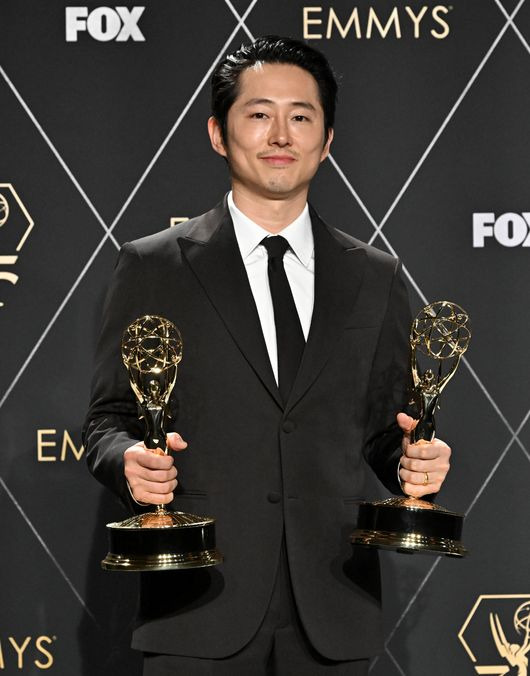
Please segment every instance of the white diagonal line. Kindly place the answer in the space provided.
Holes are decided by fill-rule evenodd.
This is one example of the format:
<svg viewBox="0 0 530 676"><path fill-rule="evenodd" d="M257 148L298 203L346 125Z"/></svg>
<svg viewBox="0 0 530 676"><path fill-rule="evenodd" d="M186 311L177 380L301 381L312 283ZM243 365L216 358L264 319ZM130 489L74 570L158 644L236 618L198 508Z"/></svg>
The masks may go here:
<svg viewBox="0 0 530 676"><path fill-rule="evenodd" d="M530 463L530 454L526 448L520 441L519 434L522 429L526 423L527 423L530 416L530 410L526 415L521 424L517 430L515 434L516 435L516 441L519 442L519 445L521 449L529 461Z"/></svg>
<svg viewBox="0 0 530 676"><path fill-rule="evenodd" d="M385 650L396 632L424 587L430 577L438 565L442 557L438 557L434 561L429 570L416 591L409 601L387 638L385 642ZM377 656L371 664L369 670L371 671L379 659Z"/></svg>
<svg viewBox="0 0 530 676"><path fill-rule="evenodd" d="M486 478L470 504L465 514L468 515L471 511L487 486L505 457L514 441L518 438L517 436L528 420L530 416L530 410L529 410L515 432L513 433L511 438L495 464ZM526 453L526 454L528 458L528 453Z"/></svg>
<svg viewBox="0 0 530 676"><path fill-rule="evenodd" d="M236 26L217 55L214 61L202 79L164 141L157 151L138 182L109 228L105 227L105 234L83 268L78 277L53 316L42 334L10 384L0 401L1 408L31 361L45 338L62 312L74 292L90 268L106 240L111 234L125 210L159 157L198 95L211 73L221 55L232 40L235 34L240 28L244 19L256 4L257 0L252 0L245 13L243 18Z"/></svg>
<svg viewBox="0 0 530 676"><path fill-rule="evenodd" d="M43 342L81 281L90 267L103 245L109 236L108 232L103 237L87 262L76 280L64 298L46 327L35 344L9 386L6 390L0 402L1 409L10 394Z"/></svg>
<svg viewBox="0 0 530 676"><path fill-rule="evenodd" d="M378 228L377 223L372 215L336 161L330 154L328 158L349 191L355 199L376 231ZM410 272L402 262L402 268L403 272L422 301L427 305L429 302L413 278ZM398 255L384 233L379 230L379 235L390 253L397 259Z"/></svg>
<svg viewBox="0 0 530 676"><path fill-rule="evenodd" d="M401 676L406 676L405 672L404 672L394 656L391 651L387 648L386 647L386 652L390 658L392 662Z"/></svg>
<svg viewBox="0 0 530 676"><path fill-rule="evenodd" d="M31 521L5 483L1 476L0 478L0 483L11 500L32 532L67 584L75 596L86 612L99 628L98 622L73 584L62 567L48 547Z"/></svg>
<svg viewBox="0 0 530 676"><path fill-rule="evenodd" d="M353 187L336 161L330 152L327 158L333 166L345 184L349 191L353 196L358 203L362 210L373 226L375 230L379 229L377 223L372 215L364 203L361 199L357 192Z"/></svg>
<svg viewBox="0 0 530 676"><path fill-rule="evenodd" d="M441 560L441 557L437 557L433 563L414 594L409 601L409 602L387 638L385 642L385 647L389 644L395 633L401 624L419 595Z"/></svg>
<svg viewBox="0 0 530 676"><path fill-rule="evenodd" d="M243 25L245 19L252 10L258 0L252 0L242 17L240 17L235 27L223 45L212 63L173 126L150 162L112 223L109 230L112 232L154 165L178 128L205 84L210 77L218 61L224 53L238 31Z"/></svg>
<svg viewBox="0 0 530 676"><path fill-rule="evenodd" d="M465 356L461 359L482 391L511 434L515 436L515 441L530 460L530 454L518 436L518 432L514 432L513 428L500 409L485 386L484 385Z"/></svg>
<svg viewBox="0 0 530 676"><path fill-rule="evenodd" d="M334 158L330 154L328 158L347 188L359 205L376 231L378 227L374 218L338 164ZM409 282L423 302L427 305L428 301L423 293L404 264L402 262L402 269ZM379 230L379 236L383 241L388 250L394 257L398 257L396 252L383 232Z"/></svg>
<svg viewBox="0 0 530 676"><path fill-rule="evenodd" d="M513 21L513 20L508 13L505 8L499 0L494 0L507 20L511 27L514 31L529 54L530 54L530 46Z"/></svg>
<svg viewBox="0 0 530 676"><path fill-rule="evenodd" d="M369 242L371 244L380 232L420 169L462 102L506 31L510 25L510 22L517 13L522 5L527 0L520 0L516 7L490 47L477 68L463 90L447 116L424 152L383 218L377 227Z"/></svg>
<svg viewBox="0 0 530 676"><path fill-rule="evenodd" d="M84 190L77 180L49 137L44 130L27 104L6 73L2 66L0 66L0 73L27 114L70 179L104 230L108 234L109 230L108 227L91 201L86 194ZM119 249L119 245L113 235L110 235L111 240L117 249Z"/></svg>
<svg viewBox="0 0 530 676"><path fill-rule="evenodd" d="M245 32L251 41L256 40L244 22L246 18L248 11L242 18L239 14L235 8L230 0L225 0L225 2L235 17L238 21Z"/></svg>

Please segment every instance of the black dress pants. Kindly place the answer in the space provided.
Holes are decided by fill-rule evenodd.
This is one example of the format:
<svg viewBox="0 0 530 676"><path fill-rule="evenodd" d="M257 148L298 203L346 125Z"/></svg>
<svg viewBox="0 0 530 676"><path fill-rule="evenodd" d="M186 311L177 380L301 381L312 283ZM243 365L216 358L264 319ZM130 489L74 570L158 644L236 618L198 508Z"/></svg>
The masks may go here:
<svg viewBox="0 0 530 676"><path fill-rule="evenodd" d="M226 658L220 659L208 659L172 655L144 654L144 665L143 676L358 676L367 676L369 660L359 660L344 662L333 661L322 657L313 649L306 636L298 616L292 592L285 549L282 543L281 552L276 579L269 607L260 628L252 640L238 652Z"/></svg>

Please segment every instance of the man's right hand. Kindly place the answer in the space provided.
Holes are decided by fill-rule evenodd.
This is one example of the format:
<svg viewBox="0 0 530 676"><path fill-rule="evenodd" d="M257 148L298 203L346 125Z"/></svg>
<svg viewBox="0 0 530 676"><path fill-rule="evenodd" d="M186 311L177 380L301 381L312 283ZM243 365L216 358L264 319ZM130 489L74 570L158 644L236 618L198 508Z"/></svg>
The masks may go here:
<svg viewBox="0 0 530 676"><path fill-rule="evenodd" d="M174 456L165 454L160 449L152 450L146 449L143 442L139 442L124 451L124 473L134 498L137 502L151 504L167 504L173 500L173 492L177 485L177 470L174 464ZM184 450L188 445L177 433L173 432L167 435L167 441L169 449L175 451Z"/></svg>

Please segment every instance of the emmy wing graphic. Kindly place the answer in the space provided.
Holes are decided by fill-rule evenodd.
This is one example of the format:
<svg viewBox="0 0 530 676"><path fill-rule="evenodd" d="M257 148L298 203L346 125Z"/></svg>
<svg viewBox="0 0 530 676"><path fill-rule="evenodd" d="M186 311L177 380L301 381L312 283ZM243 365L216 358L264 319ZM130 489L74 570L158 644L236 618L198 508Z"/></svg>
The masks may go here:
<svg viewBox="0 0 530 676"><path fill-rule="evenodd" d="M497 613L489 613L491 631L495 644L500 656L507 660L510 666L518 668L517 676L528 676L528 659L527 654L530 650L530 602L526 601L516 611L514 617L514 627L517 633L523 635L524 639L522 643L510 643L507 639ZM505 674L509 672L509 667L503 667L503 671L485 671L482 669L496 669L496 667L478 667L477 672L483 674Z"/></svg>

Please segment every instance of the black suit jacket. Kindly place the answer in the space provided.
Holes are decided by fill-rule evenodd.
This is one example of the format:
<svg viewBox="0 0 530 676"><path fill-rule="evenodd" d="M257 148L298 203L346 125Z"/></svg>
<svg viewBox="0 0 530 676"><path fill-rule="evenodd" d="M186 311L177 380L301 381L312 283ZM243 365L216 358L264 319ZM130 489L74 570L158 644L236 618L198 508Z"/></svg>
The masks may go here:
<svg viewBox="0 0 530 676"><path fill-rule="evenodd" d="M394 418L407 401L410 315L407 296L396 259L324 224L314 210L310 210L315 242L315 301L311 328L298 375L287 405L283 407L271 368L256 309L225 201L197 219L123 246L110 287L97 354L92 399L83 435L88 463L93 475L120 496L131 510L141 509L129 497L123 473L123 451L144 435L126 372L119 353L123 329L141 314L159 314L172 320L183 333L184 350L172 401L172 425L190 445L176 456L179 483L172 508L217 517L217 543L226 560L219 568L143 574L141 608L132 646L143 651L216 658L230 655L244 646L257 631L270 599L284 529L293 590L301 621L314 648L325 657L342 660L372 656L381 650L379 566L376 552L360 549L353 556L348 536L354 526L354 503L364 496L365 459L389 489L398 493L397 472L401 435Z"/></svg>

